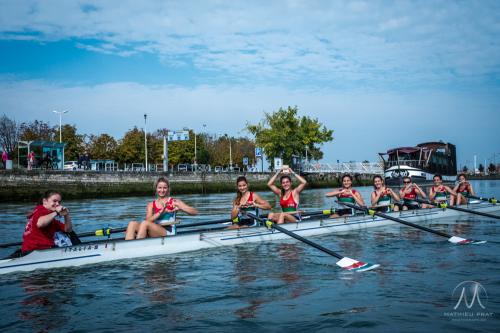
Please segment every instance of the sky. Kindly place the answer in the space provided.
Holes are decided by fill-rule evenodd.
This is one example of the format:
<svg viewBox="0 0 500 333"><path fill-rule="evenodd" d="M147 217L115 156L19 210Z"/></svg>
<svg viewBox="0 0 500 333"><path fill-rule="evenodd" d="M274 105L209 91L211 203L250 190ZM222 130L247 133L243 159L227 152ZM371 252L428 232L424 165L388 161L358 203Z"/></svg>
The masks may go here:
<svg viewBox="0 0 500 333"><path fill-rule="evenodd" d="M71 110L63 116L63 123L75 124L80 133L91 134L107 133L119 138L133 126L144 127L144 113L148 114L147 131L162 128L177 129L188 128L208 133L251 136L244 129L247 123L258 123L267 113L289 106L298 106L299 115L316 118L334 132L334 140L323 145L324 162L378 160L378 153L399 146L413 146L422 142L443 140L457 145L458 164L471 166L475 154L480 162L500 161L500 1L214 1L171 1L161 0L71 1L0 0L0 112L19 122L44 120L55 126L60 120L53 110Z"/></svg>

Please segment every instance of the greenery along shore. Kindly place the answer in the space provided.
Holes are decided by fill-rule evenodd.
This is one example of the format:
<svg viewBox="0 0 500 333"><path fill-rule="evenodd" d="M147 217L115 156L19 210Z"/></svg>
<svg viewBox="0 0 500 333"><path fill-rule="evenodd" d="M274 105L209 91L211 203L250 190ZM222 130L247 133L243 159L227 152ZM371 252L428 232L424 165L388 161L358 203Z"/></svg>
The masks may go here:
<svg viewBox="0 0 500 333"><path fill-rule="evenodd" d="M168 155L169 165L190 164L195 162L195 146L196 148L196 163L224 166L232 164L242 166L243 157L247 155L250 164L255 164L255 147L261 147L271 165L275 157L282 157L283 163L291 165L292 157L302 158L307 152L309 160L320 160L323 156L320 146L326 142L332 141L333 130L327 129L319 120L298 115L298 107L290 107L266 114L258 124L242 123L243 130L254 135L255 140L244 137L233 137L226 134L210 134L209 128L195 133L193 129L184 129L189 131L189 140L168 143ZM65 144L65 161L77 160L80 155L88 153L92 159L105 160L113 160L121 165L144 162L145 153L144 130L135 127L126 132L122 138L117 139L105 133L99 135L78 133L76 125L64 124L61 130L62 140ZM19 124L3 115L0 119L0 147L8 152L10 159L17 161L18 142L38 140L49 141L59 141L59 126L51 126L46 122L37 120ZM169 132L165 127L147 132L147 150L149 164L161 164L163 160L163 138ZM26 152L22 153L20 165L26 162ZM200 128L205 125L193 123L193 128Z"/></svg>
<svg viewBox="0 0 500 333"><path fill-rule="evenodd" d="M160 173L105 172L83 171L79 172L49 171L35 171L14 170L12 171L0 171L0 198L1 202L34 201L40 198L45 190L52 189L62 192L65 199L92 198L127 196L150 196L154 194L153 185L158 176L166 176L170 179L173 192L177 194L202 194L228 192L236 192L236 178L242 174L207 174L203 173L193 174L176 174L172 175ZM309 188L335 187L340 185L340 175L335 174L327 175L312 175L306 176ZM254 191L268 191L267 183L270 173L253 173L246 175ZM371 175L357 175L355 179L355 186L367 185L371 184Z"/></svg>

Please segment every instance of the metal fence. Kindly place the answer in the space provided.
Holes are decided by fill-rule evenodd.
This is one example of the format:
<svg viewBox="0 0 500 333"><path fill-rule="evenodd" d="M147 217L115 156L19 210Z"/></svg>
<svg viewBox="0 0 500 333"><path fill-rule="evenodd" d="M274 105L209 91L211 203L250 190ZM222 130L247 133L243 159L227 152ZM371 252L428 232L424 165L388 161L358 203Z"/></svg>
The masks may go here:
<svg viewBox="0 0 500 333"><path fill-rule="evenodd" d="M383 164L380 162L370 162L366 163L362 162L347 162L345 163L306 163L303 167L302 172L307 173L331 173L370 174L383 174Z"/></svg>

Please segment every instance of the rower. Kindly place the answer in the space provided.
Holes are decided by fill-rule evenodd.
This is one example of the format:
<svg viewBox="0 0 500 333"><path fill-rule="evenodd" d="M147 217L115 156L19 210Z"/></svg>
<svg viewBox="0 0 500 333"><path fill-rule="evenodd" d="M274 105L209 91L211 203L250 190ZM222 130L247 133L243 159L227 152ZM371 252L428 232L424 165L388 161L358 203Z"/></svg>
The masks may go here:
<svg viewBox="0 0 500 333"><path fill-rule="evenodd" d="M337 197L339 204L343 202L348 203L355 204L361 207L365 206L364 201L360 193L356 190L352 188L352 183L353 179L350 174L346 174L342 176L342 186L340 189L329 192L324 195L330 197ZM355 211L351 208L343 208L339 209L336 209L334 213L329 218L335 218L346 215L354 215Z"/></svg>
<svg viewBox="0 0 500 333"><path fill-rule="evenodd" d="M426 194L417 184L413 183L411 177L407 176L403 178L403 182L404 186L400 191L400 196L403 201L402 206L402 210L411 210L423 208L429 207L425 204L420 205L416 200L419 196L426 199Z"/></svg>
<svg viewBox="0 0 500 333"><path fill-rule="evenodd" d="M458 175L457 179L458 183L457 184L454 188L453 191L457 192L456 202L454 201L455 197L451 196L451 205L455 204L458 205L467 204L468 202L468 197L471 196L475 196L475 193L473 189L471 184L467 181L466 176L464 173Z"/></svg>
<svg viewBox="0 0 500 333"><path fill-rule="evenodd" d="M247 213L251 213L258 217L260 209L268 210L272 208L269 202L263 199L257 194L249 190L249 185L245 176L238 177L236 182L237 186L236 198L234 199L231 214L231 219L234 223L227 229L236 229L255 225L257 223L251 218L247 217Z"/></svg>
<svg viewBox="0 0 500 333"><path fill-rule="evenodd" d="M448 204L448 194L456 197L457 193L448 186L442 184L442 177L439 173L433 176L434 185L429 189L429 199L433 202L441 204ZM450 206L454 205L453 204L453 200L450 200Z"/></svg>
<svg viewBox="0 0 500 333"><path fill-rule="evenodd" d="M154 187L158 198L147 205L147 210L146 219L140 223L136 221L132 221L128 223L125 240L140 239L148 237L163 237L175 234L176 212L180 210L190 215L196 215L197 211L195 208L191 207L180 200L170 197L170 187L169 182L165 177L160 177L155 183Z"/></svg>
<svg viewBox="0 0 500 333"><path fill-rule="evenodd" d="M371 195L371 199L372 209L384 213L392 211L399 211L399 206L393 204L393 200L398 203L400 200L399 196L391 189L385 186L384 181L380 175L375 175L373 179L374 190Z"/></svg>
<svg viewBox="0 0 500 333"><path fill-rule="evenodd" d="M36 250L75 245L80 243L79 239L73 231L72 226L72 221L68 209L61 205L62 196L59 192L48 190L44 195L40 202L28 217L28 221L25 228L21 250L24 253ZM60 221L59 217L63 217L64 223Z"/></svg>
<svg viewBox="0 0 500 333"><path fill-rule="evenodd" d="M296 222L301 220L300 214L298 208L299 207L300 193L306 186L307 182L304 178L297 174L290 168L286 165L283 165L270 179L267 184L271 191L280 197L280 204L282 211L281 213L270 213L268 216L269 219L279 224L285 223ZM300 184L295 188L293 188L291 176L294 175L299 180ZM281 189L274 184L280 172L282 175L280 179Z"/></svg>

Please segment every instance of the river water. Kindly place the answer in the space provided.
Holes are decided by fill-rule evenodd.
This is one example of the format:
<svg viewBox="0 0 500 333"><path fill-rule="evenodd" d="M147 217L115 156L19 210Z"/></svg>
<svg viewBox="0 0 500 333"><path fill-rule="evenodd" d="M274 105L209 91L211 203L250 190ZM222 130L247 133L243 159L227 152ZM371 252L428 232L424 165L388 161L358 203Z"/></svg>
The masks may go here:
<svg viewBox="0 0 500 333"><path fill-rule="evenodd" d="M486 245L456 246L437 236L403 226L396 225L311 238L323 246L351 257L382 265L380 269L363 273L344 272L335 265L336 259L294 240L269 243L249 244L194 252L165 257L121 261L82 267L0 275L0 331L5 332L119 332L201 331L205 332L238 331L287 332L294 331L327 332L342 328L349 332L421 332L426 330L440 332L494 332L500 327L500 239L498 229L499 220L468 215L457 220L439 220L432 223L432 228L450 233L488 241ZM71 211L77 233L108 226L121 228L130 220L143 218L149 197L68 201L64 203ZM212 194L208 195L184 195L179 198L200 209L196 221L227 217L233 194ZM19 204L0 204L0 242L18 241L25 225L25 215L33 207ZM301 196L302 209L330 208L332 202L323 196L327 189L305 190ZM469 310L463 303L455 310L462 286L465 281L479 282L479 295L481 303L476 301ZM474 181L472 186L483 196L500 196L500 181ZM358 188L368 202L371 187ZM268 193L260 194L274 203L276 199ZM6 255L11 251L3 249L1 255Z"/></svg>

